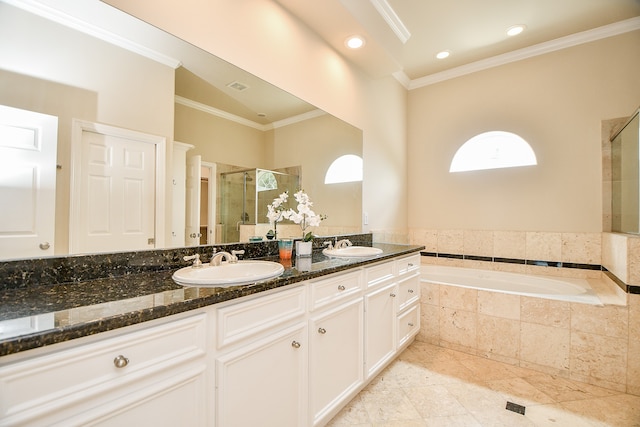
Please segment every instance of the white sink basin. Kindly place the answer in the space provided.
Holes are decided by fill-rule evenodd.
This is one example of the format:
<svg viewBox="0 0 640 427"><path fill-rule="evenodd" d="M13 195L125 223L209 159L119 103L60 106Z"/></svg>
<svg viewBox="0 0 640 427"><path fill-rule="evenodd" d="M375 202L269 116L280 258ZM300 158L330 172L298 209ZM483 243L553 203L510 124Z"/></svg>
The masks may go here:
<svg viewBox="0 0 640 427"><path fill-rule="evenodd" d="M268 261L246 260L235 263L222 262L220 266L213 266L206 264L200 268L186 267L180 269L175 272L172 277L175 282L185 286L212 287L229 286L253 283L259 281L274 278L282 274L285 268L279 263Z"/></svg>
<svg viewBox="0 0 640 427"><path fill-rule="evenodd" d="M362 246L349 246L344 248L336 249L324 249L323 254L330 257L338 257L349 258L366 257L380 254L383 252L381 249L377 248Z"/></svg>

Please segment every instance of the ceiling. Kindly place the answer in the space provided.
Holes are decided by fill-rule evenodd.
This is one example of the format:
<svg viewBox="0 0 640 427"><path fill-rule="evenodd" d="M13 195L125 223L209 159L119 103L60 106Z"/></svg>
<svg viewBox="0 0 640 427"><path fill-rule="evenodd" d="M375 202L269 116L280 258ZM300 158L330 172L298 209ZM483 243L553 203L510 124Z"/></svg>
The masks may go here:
<svg viewBox="0 0 640 427"><path fill-rule="evenodd" d="M377 77L392 74L409 88L443 79L476 68L511 60L625 32L640 29L640 0L372 0L275 0L318 34L344 56L371 75ZM349 50L344 44L345 38L354 34L365 36L366 45L358 51ZM524 24L527 28L520 35L508 37L505 30L517 24ZM440 60L435 58L436 53L444 50L452 52L448 58Z"/></svg>

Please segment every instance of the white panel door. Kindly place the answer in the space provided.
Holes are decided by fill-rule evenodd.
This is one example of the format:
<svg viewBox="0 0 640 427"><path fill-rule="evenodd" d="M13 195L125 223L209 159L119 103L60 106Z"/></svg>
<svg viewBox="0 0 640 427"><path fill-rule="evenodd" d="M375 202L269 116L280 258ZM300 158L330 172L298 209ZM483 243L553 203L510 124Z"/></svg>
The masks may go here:
<svg viewBox="0 0 640 427"><path fill-rule="evenodd" d="M57 141L57 117L0 105L0 199L2 207L0 211L0 258L6 259L54 255L55 203Z"/></svg>
<svg viewBox="0 0 640 427"><path fill-rule="evenodd" d="M149 141L152 136L105 126L93 128L81 127L78 146L74 146L74 173L72 194L71 253L103 252L147 249L155 247L156 225L156 157L157 145Z"/></svg>
<svg viewBox="0 0 640 427"><path fill-rule="evenodd" d="M186 234L185 238L186 246L198 246L200 243L200 214L201 192L201 166L202 162L200 154L187 158L187 165L186 188L186 222L185 226Z"/></svg>

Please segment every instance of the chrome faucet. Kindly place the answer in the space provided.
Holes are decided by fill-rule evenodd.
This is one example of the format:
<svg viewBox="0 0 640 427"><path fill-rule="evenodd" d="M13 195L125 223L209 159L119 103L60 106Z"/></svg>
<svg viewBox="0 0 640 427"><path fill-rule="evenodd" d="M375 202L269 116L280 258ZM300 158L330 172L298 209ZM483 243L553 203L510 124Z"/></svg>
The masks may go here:
<svg viewBox="0 0 640 427"><path fill-rule="evenodd" d="M352 246L352 243L347 239L343 239L339 241L338 242L336 237L336 242L334 246L335 249L341 249L350 246Z"/></svg>
<svg viewBox="0 0 640 427"><path fill-rule="evenodd" d="M196 254L189 256L185 256L184 255L183 260L186 261L194 260L192 267L193 268L201 268L203 264L202 263L200 259L200 255L196 253Z"/></svg>
<svg viewBox="0 0 640 427"><path fill-rule="evenodd" d="M210 265L215 266L220 266L223 259L223 258L228 261L232 260L233 255L225 251L221 251L223 252L219 252L215 255L214 255L210 261Z"/></svg>
<svg viewBox="0 0 640 427"><path fill-rule="evenodd" d="M232 250L231 253L225 251L219 252L210 260L210 265L215 266L220 266L222 262L223 258L230 264L234 264L238 262L238 258L237 255L242 255L246 251L242 250Z"/></svg>

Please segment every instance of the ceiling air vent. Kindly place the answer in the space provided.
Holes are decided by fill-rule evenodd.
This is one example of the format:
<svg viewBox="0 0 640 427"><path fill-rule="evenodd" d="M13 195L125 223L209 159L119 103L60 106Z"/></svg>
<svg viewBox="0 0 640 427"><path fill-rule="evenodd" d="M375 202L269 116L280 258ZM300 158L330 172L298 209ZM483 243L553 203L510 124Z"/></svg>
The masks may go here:
<svg viewBox="0 0 640 427"><path fill-rule="evenodd" d="M225 85L228 87L232 89L234 89L238 91L243 91L249 88L249 86L240 82L236 81L235 81Z"/></svg>

